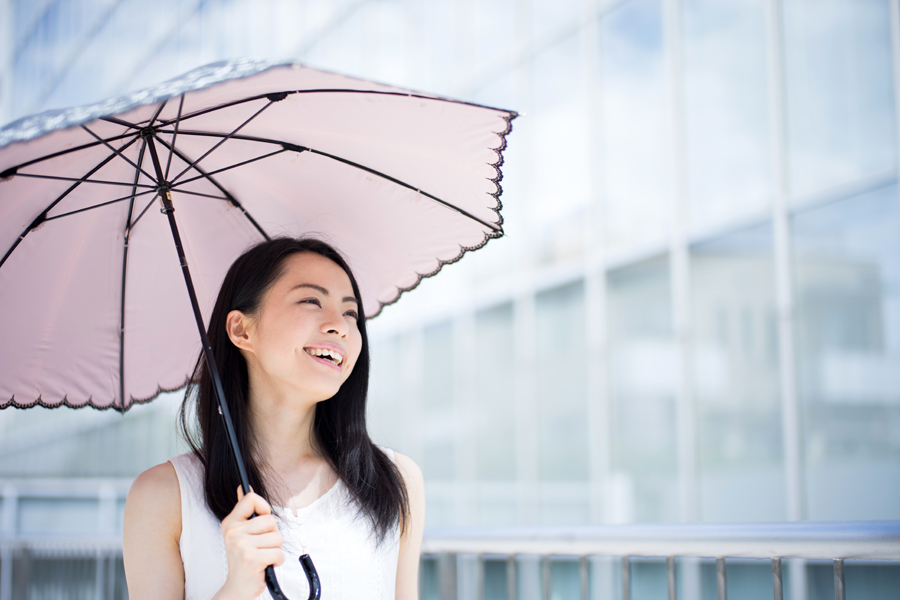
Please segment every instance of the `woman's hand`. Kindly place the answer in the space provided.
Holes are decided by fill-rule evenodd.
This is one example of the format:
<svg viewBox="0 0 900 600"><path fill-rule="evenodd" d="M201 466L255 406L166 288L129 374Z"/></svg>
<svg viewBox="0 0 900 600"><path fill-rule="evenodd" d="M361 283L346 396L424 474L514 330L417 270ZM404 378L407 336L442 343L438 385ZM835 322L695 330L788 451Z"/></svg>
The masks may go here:
<svg viewBox="0 0 900 600"><path fill-rule="evenodd" d="M280 565L285 561L282 549L283 538L277 527L275 518L271 513L271 507L263 498L251 491L246 497L238 487L238 502L233 510L222 522L221 527L227 555L228 573L225 584L216 595L216 599L250 600L260 595L265 589L264 570L269 565ZM258 517L250 518L255 511Z"/></svg>

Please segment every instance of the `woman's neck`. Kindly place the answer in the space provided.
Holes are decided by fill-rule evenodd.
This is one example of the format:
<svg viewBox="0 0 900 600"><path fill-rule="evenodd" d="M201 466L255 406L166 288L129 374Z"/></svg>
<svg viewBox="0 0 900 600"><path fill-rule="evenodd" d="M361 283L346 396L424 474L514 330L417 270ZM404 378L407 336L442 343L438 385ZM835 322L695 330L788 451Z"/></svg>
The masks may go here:
<svg viewBox="0 0 900 600"><path fill-rule="evenodd" d="M320 458L320 453L317 446L313 429L316 403L304 402L274 394L264 398L251 392L249 400L249 413L254 449L263 463L277 472L293 470L302 463Z"/></svg>
<svg viewBox="0 0 900 600"><path fill-rule="evenodd" d="M296 394L271 389L267 386L254 386L251 378L250 392L248 400L249 421L254 450L271 500L275 505L294 509L306 506L327 491L336 482L337 476L318 446L314 430L315 413L317 401L307 400Z"/></svg>

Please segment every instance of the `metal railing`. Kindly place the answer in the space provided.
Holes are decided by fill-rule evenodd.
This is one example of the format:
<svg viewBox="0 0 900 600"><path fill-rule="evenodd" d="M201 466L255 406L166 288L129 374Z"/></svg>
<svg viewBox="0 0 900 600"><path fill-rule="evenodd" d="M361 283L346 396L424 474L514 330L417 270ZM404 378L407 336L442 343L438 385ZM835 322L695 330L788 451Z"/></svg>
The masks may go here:
<svg viewBox="0 0 900 600"><path fill-rule="evenodd" d="M517 561L524 556L539 557L541 576L540 597L549 600L551 596L551 561L562 558L577 559L581 600L589 599L589 557L618 557L622 599L630 600L632 595L632 562L646 558L665 558L667 600L676 600L678 593L676 582L676 558L715 558L717 599L727 600L727 559L770 559L774 600L783 600L782 559L824 559L833 562L835 600L845 600L844 560L900 561L900 521L864 521L860 522L812 522L554 527L468 528L426 530L422 548L423 559L436 559L444 567L455 560L454 555L476 555L476 584L478 600L484 600L484 560L506 560L506 598L514 600L520 597L516 573ZM121 539L118 535L66 537L0 534L0 552L6 577L0 576L0 597L11 598L9 584L11 558L24 553L47 557L121 557ZM456 584L441 586L441 600L457 600ZM456 576L455 565L450 571Z"/></svg>
<svg viewBox="0 0 900 600"><path fill-rule="evenodd" d="M638 557L666 558L667 600L677 600L675 558L715 558L718 600L727 600L726 559L771 559L773 600L783 600L782 559L825 559L833 562L835 600L845 600L844 560L900 561L900 521L864 521L859 522L800 522L733 524L698 524L550 527L473 528L439 529L426 531L422 549L423 556L436 558L446 563L453 554L475 555L477 559L477 585L479 599L484 597L484 557L505 558L507 595L510 600L517 599L516 558L523 555L541 556L542 599L550 599L550 557L578 557L581 600L589 599L588 556L620 557L620 574L623 600L631 600L631 560ZM455 586L442 581L441 600L456 599Z"/></svg>

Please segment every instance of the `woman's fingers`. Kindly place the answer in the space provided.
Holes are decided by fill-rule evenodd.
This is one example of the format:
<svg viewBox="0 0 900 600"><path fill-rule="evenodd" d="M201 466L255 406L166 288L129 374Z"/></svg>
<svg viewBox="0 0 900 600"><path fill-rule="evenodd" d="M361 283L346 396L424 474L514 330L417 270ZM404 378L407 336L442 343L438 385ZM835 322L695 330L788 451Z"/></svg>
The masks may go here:
<svg viewBox="0 0 900 600"><path fill-rule="evenodd" d="M231 513L225 519L245 520L250 518L255 513L258 515L267 515L271 514L271 507L263 498L251 491L250 493L242 497L235 506Z"/></svg>
<svg viewBox="0 0 900 600"><path fill-rule="evenodd" d="M239 525L229 526L223 523L222 531L226 542L230 540L237 540L245 538L252 541L253 545L262 547L265 545L255 541L262 536L270 534L276 534L281 537L281 533L274 527L269 528L266 524L261 525L254 522L258 519L253 519L252 521L239 523Z"/></svg>
<svg viewBox="0 0 900 600"><path fill-rule="evenodd" d="M240 525L241 530L248 534L255 535L278 530L276 521L274 516L270 515L262 515L251 519Z"/></svg>
<svg viewBox="0 0 900 600"><path fill-rule="evenodd" d="M285 559L284 552L279 548L268 548L259 550L258 558L260 562L264 567L270 565L279 566L283 564Z"/></svg>

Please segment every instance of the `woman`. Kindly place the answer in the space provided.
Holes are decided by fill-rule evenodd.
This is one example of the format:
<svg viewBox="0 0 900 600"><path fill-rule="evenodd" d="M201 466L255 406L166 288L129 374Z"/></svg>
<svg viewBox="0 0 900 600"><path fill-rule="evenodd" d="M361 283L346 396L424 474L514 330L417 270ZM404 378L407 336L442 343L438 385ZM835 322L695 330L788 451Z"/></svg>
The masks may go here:
<svg viewBox="0 0 900 600"><path fill-rule="evenodd" d="M365 430L365 408L369 363L365 323L358 287L347 264L333 248L318 240L281 238L259 244L237 259L226 275L209 324L209 336L253 490L244 497L202 355L182 406L182 427L195 450L147 470L136 479L125 502L124 559L130 599L249 600L265 592L264 567L274 563L283 590L290 600L305 600L309 591L297 557L309 553L320 575L324 599L417 598L417 573L424 518L424 498L421 471L408 457L375 447ZM191 402L196 402L196 428L186 424Z"/></svg>

